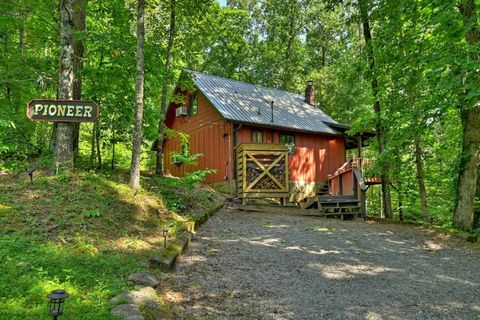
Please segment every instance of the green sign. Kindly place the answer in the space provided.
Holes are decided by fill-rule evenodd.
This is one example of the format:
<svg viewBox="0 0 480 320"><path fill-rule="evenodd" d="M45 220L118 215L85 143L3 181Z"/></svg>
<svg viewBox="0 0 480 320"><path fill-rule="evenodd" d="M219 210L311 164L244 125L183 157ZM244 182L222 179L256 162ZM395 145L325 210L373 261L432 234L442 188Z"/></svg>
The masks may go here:
<svg viewBox="0 0 480 320"><path fill-rule="evenodd" d="M91 101L65 100L46 100L37 99L30 101L27 105L27 117L33 121L58 122L95 122L99 114L99 107L95 102Z"/></svg>

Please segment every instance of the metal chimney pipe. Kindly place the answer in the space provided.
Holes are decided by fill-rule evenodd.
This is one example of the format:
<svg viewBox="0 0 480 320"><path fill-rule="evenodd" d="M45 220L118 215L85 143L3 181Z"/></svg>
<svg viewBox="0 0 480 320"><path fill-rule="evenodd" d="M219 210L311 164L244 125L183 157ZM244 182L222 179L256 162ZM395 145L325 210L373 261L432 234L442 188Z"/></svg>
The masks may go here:
<svg viewBox="0 0 480 320"><path fill-rule="evenodd" d="M271 101L271 123L275 122L274 121L274 116L273 111L274 105L274 101Z"/></svg>

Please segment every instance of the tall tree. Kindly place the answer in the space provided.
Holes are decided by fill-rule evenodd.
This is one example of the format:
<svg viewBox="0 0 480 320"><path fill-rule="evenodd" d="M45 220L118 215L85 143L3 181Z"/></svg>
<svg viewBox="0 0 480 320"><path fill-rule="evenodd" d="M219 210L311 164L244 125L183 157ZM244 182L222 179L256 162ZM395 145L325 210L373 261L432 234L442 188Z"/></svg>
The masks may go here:
<svg viewBox="0 0 480 320"><path fill-rule="evenodd" d="M60 31L60 70L58 94L58 99L73 100L74 72L74 61L73 38L73 0L61 0L59 9ZM58 123L56 131L54 165L57 169L61 167L72 168L73 170L74 164L73 141L73 130L74 126L70 123Z"/></svg>
<svg viewBox="0 0 480 320"><path fill-rule="evenodd" d="M86 26L86 0L73 0L73 12L74 34L73 42L74 60L74 76L73 99L76 100L81 100L82 96L82 75L84 52L85 48L84 41L84 34ZM74 151L78 149L79 145L80 123L75 123L73 131L73 144Z"/></svg>
<svg viewBox="0 0 480 320"><path fill-rule="evenodd" d="M137 0L137 29L136 33L137 37L136 72L136 77L135 90L136 94L135 101L135 115L131 164L130 181L132 188L137 189L140 187L140 166L141 154L142 134L143 120L144 98L144 47L145 27L144 18L145 0Z"/></svg>
<svg viewBox="0 0 480 320"><path fill-rule="evenodd" d="M375 126L377 141L377 146L380 157L385 150L385 144L384 127L382 121L378 82L375 66L375 58L372 39L368 9L368 0L359 0L360 13L362 22L368 64L371 80L371 87L374 100L374 110L376 119ZM382 184L382 188L383 210L385 218L392 218L391 200L390 193L390 183L387 165L383 163L381 174Z"/></svg>
<svg viewBox="0 0 480 320"><path fill-rule="evenodd" d="M176 4L175 0L170 0L170 25L169 32L168 43L165 62L164 69L164 73L162 87L161 105L160 112L160 117L158 129L158 139L156 159L156 173L161 176L163 176L163 146L165 126L164 123L165 114L167 109L167 93L169 82L169 76L172 57L172 52L174 44L175 32L175 24Z"/></svg>
<svg viewBox="0 0 480 320"><path fill-rule="evenodd" d="M474 208L479 165L480 161L480 104L478 98L479 94L480 72L478 68L480 61L479 53L480 39L480 31L478 25L476 4L474 0L464 0L459 3L459 9L462 16L465 29L465 37L468 48L468 61L465 65L463 81L463 86L464 90L460 99L462 104L461 111L461 115L463 131L462 154L458 180L458 196L453 218L453 222L455 226L469 230L473 229L474 225Z"/></svg>
<svg viewBox="0 0 480 320"><path fill-rule="evenodd" d="M430 223L430 216L428 211L427 200L427 194L425 184L425 173L423 157L424 153L420 135L416 135L414 140L415 144L415 160L416 164L417 178L419 189L419 193L420 197L423 222L427 224Z"/></svg>

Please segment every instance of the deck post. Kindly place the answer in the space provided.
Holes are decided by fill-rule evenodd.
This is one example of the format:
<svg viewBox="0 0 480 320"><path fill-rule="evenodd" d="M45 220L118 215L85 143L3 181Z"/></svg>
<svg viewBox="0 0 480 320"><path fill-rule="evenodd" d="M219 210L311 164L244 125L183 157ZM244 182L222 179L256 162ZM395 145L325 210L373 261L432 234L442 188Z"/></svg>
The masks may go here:
<svg viewBox="0 0 480 320"><path fill-rule="evenodd" d="M363 172L363 146L362 135L361 132L358 136L357 134L357 140L358 154L360 170Z"/></svg>
<svg viewBox="0 0 480 320"><path fill-rule="evenodd" d="M366 210L366 190L361 190L360 199L360 211L362 219L365 220L366 218L367 213Z"/></svg>

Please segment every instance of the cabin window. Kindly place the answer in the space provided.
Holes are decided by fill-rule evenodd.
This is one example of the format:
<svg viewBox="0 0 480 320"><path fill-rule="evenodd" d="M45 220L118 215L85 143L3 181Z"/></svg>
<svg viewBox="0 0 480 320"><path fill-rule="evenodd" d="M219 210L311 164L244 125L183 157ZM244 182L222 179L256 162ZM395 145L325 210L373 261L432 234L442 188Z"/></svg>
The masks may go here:
<svg viewBox="0 0 480 320"><path fill-rule="evenodd" d="M252 143L263 143L263 131L257 130L252 130L252 140L251 138Z"/></svg>
<svg viewBox="0 0 480 320"><path fill-rule="evenodd" d="M295 154L296 147L295 146L295 136L292 134L280 134L280 143L281 143L285 144L288 148L289 152L291 155Z"/></svg>
<svg viewBox="0 0 480 320"><path fill-rule="evenodd" d="M197 92L195 92L191 94L189 98L189 112L190 116L196 115L198 112L198 105Z"/></svg>

